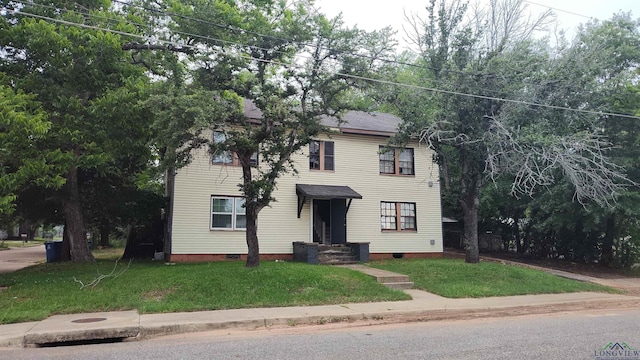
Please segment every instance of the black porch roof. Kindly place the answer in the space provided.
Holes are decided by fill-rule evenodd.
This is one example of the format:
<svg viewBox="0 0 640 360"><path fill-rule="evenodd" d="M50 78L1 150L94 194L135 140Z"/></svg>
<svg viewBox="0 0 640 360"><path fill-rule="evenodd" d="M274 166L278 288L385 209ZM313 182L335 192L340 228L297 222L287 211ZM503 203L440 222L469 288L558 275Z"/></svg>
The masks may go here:
<svg viewBox="0 0 640 360"><path fill-rule="evenodd" d="M302 196L307 198L320 199L362 199L362 195L361 195L351 188L347 186L316 185L304 184L296 184L296 192L298 196Z"/></svg>

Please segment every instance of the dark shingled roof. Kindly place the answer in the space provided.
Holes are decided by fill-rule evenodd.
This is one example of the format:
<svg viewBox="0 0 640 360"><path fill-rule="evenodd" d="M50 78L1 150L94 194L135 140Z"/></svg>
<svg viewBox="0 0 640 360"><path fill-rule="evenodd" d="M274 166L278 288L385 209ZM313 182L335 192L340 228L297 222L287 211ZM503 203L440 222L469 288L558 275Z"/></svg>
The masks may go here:
<svg viewBox="0 0 640 360"><path fill-rule="evenodd" d="M382 113L370 113L359 111L348 111L343 117L343 123L339 124L337 119L333 117L323 117L321 120L322 124L329 127L338 128L346 132L350 132L347 130L360 130L383 133L393 134L397 132L401 119L392 114Z"/></svg>
<svg viewBox="0 0 640 360"><path fill-rule="evenodd" d="M397 132L401 119L394 115L385 113L371 113L359 111L349 111L343 117L343 122L339 125L336 117L322 116L321 121L322 125L333 128L338 128L344 132L368 133L372 135L391 135ZM244 113L248 118L259 119L262 117L262 111L256 107L254 103L247 99L244 99Z"/></svg>
<svg viewBox="0 0 640 360"><path fill-rule="evenodd" d="M347 186L314 185L304 184L296 184L296 192L298 196L303 196L307 198L320 199L362 199L362 195Z"/></svg>

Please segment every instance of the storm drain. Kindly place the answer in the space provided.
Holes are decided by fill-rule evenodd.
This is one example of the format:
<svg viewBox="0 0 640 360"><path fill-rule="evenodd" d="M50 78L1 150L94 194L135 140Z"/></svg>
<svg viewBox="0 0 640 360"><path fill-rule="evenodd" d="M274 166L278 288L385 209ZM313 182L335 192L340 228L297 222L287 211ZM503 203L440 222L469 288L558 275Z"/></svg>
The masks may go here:
<svg viewBox="0 0 640 360"><path fill-rule="evenodd" d="M74 346L91 345L113 343L118 343L122 342L127 338L107 338L103 339L98 339L78 340L58 342L45 343L39 344L35 344L35 346L40 348L57 347Z"/></svg>

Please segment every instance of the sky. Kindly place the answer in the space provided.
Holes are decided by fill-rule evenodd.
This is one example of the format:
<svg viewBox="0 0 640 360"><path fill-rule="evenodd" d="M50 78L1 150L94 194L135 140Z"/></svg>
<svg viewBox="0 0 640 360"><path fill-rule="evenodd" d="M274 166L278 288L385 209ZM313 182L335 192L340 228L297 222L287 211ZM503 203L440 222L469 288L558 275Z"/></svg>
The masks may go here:
<svg viewBox="0 0 640 360"><path fill-rule="evenodd" d="M403 12L425 14L425 7L429 0L316 0L315 4L321 12L329 16L337 16L341 11L347 25L356 25L360 28L370 31L382 28L386 26L391 26L398 31L398 40L402 43L403 32L402 27L406 23ZM556 15L560 28L566 30L569 37L573 36L575 30L579 24L589 21L590 17L600 20L609 19L614 13L631 11L633 18L640 18L640 0L533 0L524 2L533 14L547 10L550 6ZM488 0L478 0L483 3Z"/></svg>

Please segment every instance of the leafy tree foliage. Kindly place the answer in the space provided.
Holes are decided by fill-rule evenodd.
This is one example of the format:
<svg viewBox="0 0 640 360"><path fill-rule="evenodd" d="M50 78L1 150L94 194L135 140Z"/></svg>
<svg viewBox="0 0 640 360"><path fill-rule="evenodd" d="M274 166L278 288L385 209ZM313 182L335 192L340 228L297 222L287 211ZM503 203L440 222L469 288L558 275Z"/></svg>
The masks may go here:
<svg viewBox="0 0 640 360"><path fill-rule="evenodd" d="M109 9L109 1L75 2L71 1L49 2L36 1L27 4L15 3L14 12L8 11L1 21L0 40L5 46L0 68L5 72L15 90L30 94L38 101L50 124L50 129L46 136L41 136L34 146L44 154L57 154L52 163L63 170L58 174L64 178L64 184L58 194L65 221L71 260L78 262L93 260L86 241L85 212L82 205L83 185L87 180L96 177L118 176L128 170L118 161L140 157L149 158L144 138L147 127L142 107L138 105L144 96L148 81L143 68L132 64L122 46L125 42L122 36L95 28L108 27L127 32L136 32L134 28ZM52 19L38 18L33 15Z"/></svg>
<svg viewBox="0 0 640 360"><path fill-rule="evenodd" d="M446 176L459 172L457 199L464 221L464 237L467 262L478 262L478 215L481 191L487 182L506 177L511 181L510 193L533 195L540 186L550 186L563 177L572 185L576 197L581 203L593 199L600 204L610 203L612 194L622 191L621 182L629 181L622 173L622 168L603 155L611 145L602 135L601 117L595 112L568 111L567 108L602 110L596 96L618 81L601 73L618 69L602 62L591 65L583 58L588 55L595 60L601 59L596 48L577 45L553 50L542 40L537 40L531 35L549 23L551 14L547 13L537 18L525 17L523 1L491 1L486 8L478 8L467 18L467 3L460 1L447 3L432 0L427 8L427 20L412 17L413 38L422 60L417 64L424 67L423 83L431 85L439 91L420 95L418 103L428 102L433 105L426 111L404 106L397 110L408 123L407 130L416 134L435 149L444 175L445 191L451 182Z"/></svg>
<svg viewBox="0 0 640 360"><path fill-rule="evenodd" d="M61 154L57 152L41 153L35 146L40 139L46 136L51 124L46 119L46 115L32 96L27 95L20 91L16 92L7 85L0 85L0 142L2 146L0 153L0 217L5 218L14 213L17 194L22 187L32 183L53 188L60 187L63 183L63 179L57 174L56 168L50 164Z"/></svg>
<svg viewBox="0 0 640 360"><path fill-rule="evenodd" d="M259 266L259 247L256 224L259 212L274 200L273 195L279 177L288 172L296 172L291 157L323 130L319 120L323 116L339 116L352 106L345 96L347 92L364 85L357 77L369 75L382 64L378 62L379 57L387 56L393 45L389 30L370 33L346 27L340 18L328 19L316 13L310 2L238 1L235 8L228 3L172 2L160 7L168 10L161 13L182 41L191 45L187 60L189 64L181 69L196 69L192 72L177 69L166 78L169 91L151 99L157 120L163 123L158 129L171 129L160 147L162 156L170 166L181 166L188 163L193 149L206 145L211 153L226 152L235 153L242 168L242 182L238 185L245 199L246 217L246 237L248 248L247 267ZM259 119L247 119L243 110L245 102L260 109ZM212 142L211 130L224 133L224 141ZM252 166L252 157L259 152L260 166ZM198 21L194 21L193 15L198 13ZM183 75L194 82L184 81Z"/></svg>

